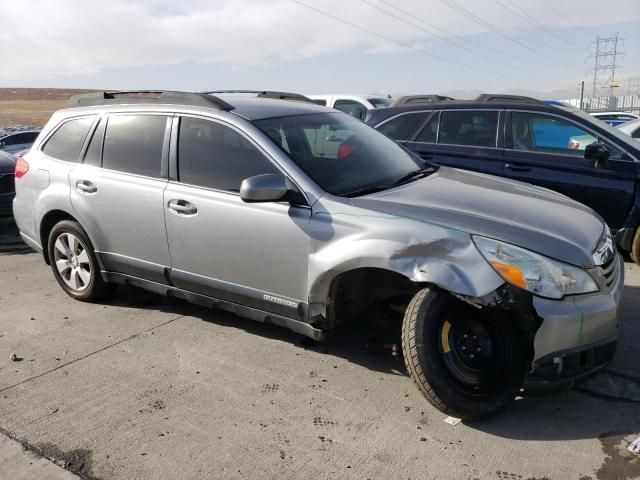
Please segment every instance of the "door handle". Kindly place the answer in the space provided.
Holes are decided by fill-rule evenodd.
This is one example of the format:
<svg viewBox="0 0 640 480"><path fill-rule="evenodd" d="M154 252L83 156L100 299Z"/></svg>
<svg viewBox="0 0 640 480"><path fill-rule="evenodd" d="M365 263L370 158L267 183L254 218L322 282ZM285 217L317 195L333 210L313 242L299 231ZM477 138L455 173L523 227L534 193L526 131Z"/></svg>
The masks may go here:
<svg viewBox="0 0 640 480"><path fill-rule="evenodd" d="M173 199L168 202L168 208L178 215L194 215L197 213L197 209L195 205L185 200L177 199Z"/></svg>
<svg viewBox="0 0 640 480"><path fill-rule="evenodd" d="M91 182L86 180L78 180L76 183L76 189L82 193L91 194L93 194L97 192L97 186Z"/></svg>
<svg viewBox="0 0 640 480"><path fill-rule="evenodd" d="M509 169L515 171L530 171L531 167L526 165L518 164L506 163L504 166Z"/></svg>
<svg viewBox="0 0 640 480"><path fill-rule="evenodd" d="M418 155L424 160L430 160L434 159L434 155L433 154L421 153Z"/></svg>

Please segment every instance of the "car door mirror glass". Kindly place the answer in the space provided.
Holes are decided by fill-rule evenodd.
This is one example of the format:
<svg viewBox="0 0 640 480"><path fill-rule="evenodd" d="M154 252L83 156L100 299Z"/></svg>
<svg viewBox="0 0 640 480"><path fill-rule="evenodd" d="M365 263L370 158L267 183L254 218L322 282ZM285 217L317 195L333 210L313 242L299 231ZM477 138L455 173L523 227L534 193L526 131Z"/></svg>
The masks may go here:
<svg viewBox="0 0 640 480"><path fill-rule="evenodd" d="M283 200L286 197L289 190L286 180L282 175L274 174L263 174L247 178L242 181L240 188L240 196L243 201L248 203L267 202L275 202Z"/></svg>
<svg viewBox="0 0 640 480"><path fill-rule="evenodd" d="M595 142L586 146L584 152L584 158L588 160L593 160L596 167L601 166L607 166L610 152L606 145L601 143Z"/></svg>

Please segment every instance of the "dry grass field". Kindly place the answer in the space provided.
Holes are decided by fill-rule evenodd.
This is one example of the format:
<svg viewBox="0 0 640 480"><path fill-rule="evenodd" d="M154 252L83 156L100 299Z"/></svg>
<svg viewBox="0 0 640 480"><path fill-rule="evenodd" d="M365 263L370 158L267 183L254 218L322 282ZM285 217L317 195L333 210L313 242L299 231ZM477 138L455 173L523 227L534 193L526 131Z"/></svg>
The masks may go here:
<svg viewBox="0 0 640 480"><path fill-rule="evenodd" d="M0 127L7 127L19 125L42 127L50 117L53 112L63 107L70 96L79 93L85 93L92 90L64 89L8 88L0 88Z"/></svg>

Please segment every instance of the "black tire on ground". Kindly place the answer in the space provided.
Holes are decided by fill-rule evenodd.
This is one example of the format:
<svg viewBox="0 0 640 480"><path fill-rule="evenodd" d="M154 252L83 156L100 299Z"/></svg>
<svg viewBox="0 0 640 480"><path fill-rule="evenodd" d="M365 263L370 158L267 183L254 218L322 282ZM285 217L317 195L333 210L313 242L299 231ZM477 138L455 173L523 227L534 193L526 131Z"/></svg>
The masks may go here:
<svg viewBox="0 0 640 480"><path fill-rule="evenodd" d="M511 402L522 387L527 369L527 363L522 335L513 321L508 318L490 314L465 303L446 293L426 288L414 295L405 313L402 329L402 346L405 363L409 374L428 401L445 414L464 419L471 419L495 413Z"/></svg>
<svg viewBox="0 0 640 480"><path fill-rule="evenodd" d="M629 253L631 258L636 264L640 265L640 228L638 228L635 233L632 242L631 248Z"/></svg>
<svg viewBox="0 0 640 480"><path fill-rule="evenodd" d="M50 232L48 240L48 252L50 263L54 276L64 291L73 298L82 301L91 302L101 299L112 291L113 285L107 283L102 278L93 247L88 237L80 225L76 221L64 220L56 224ZM74 266L72 262L76 262L83 270L84 278L90 280L84 282L80 275L76 275L76 283L78 288L74 289L69 283L72 272L71 268L61 274L56 263L57 258L62 261L68 260L70 267ZM68 254L73 250L68 249L66 254L56 246L56 242L60 240L64 246L69 247L70 235L77 240L77 246L74 250L72 255ZM89 272L88 278L85 272Z"/></svg>

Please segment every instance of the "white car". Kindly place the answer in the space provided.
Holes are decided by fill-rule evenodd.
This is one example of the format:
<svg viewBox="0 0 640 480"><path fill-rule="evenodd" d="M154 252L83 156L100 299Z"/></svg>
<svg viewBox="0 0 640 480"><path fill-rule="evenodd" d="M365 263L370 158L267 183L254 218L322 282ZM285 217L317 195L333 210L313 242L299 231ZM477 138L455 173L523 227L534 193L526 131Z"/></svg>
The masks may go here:
<svg viewBox="0 0 640 480"><path fill-rule="evenodd" d="M636 119L622 124L617 127L620 131L629 135L639 141L640 141L640 119Z"/></svg>
<svg viewBox="0 0 640 480"><path fill-rule="evenodd" d="M608 111L610 112L595 112L590 114L597 118L614 127L616 127L626 122L634 120L639 118L638 115L632 113L626 112Z"/></svg>
<svg viewBox="0 0 640 480"><path fill-rule="evenodd" d="M306 95L316 103L323 106L336 109L355 117L365 121L367 111L373 109L391 106L391 97L373 94L369 95L347 94L320 94L316 95Z"/></svg>

